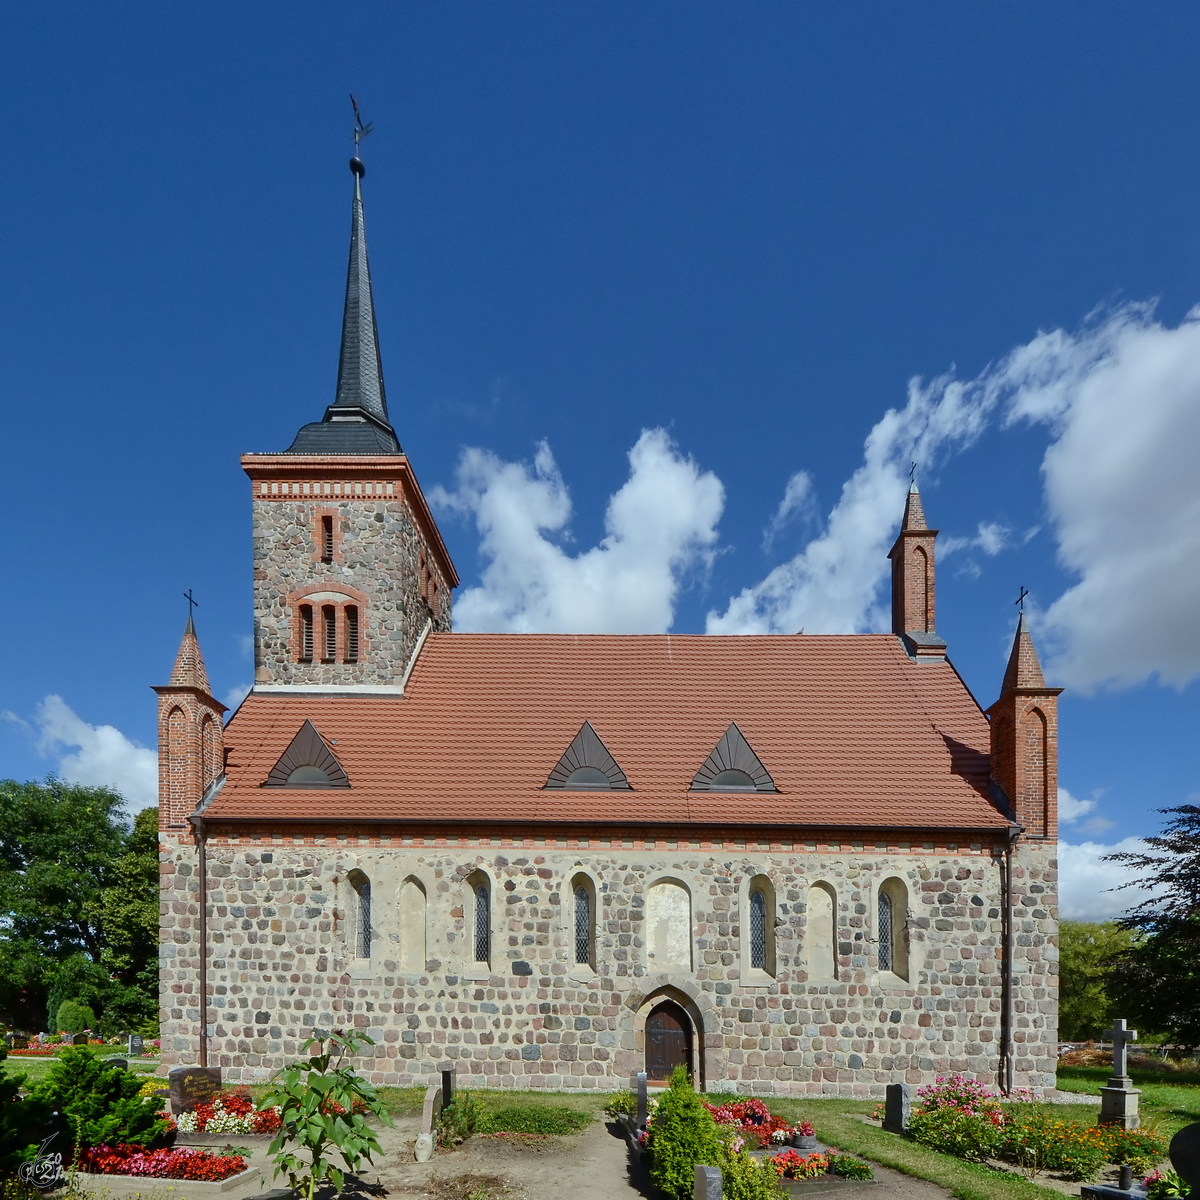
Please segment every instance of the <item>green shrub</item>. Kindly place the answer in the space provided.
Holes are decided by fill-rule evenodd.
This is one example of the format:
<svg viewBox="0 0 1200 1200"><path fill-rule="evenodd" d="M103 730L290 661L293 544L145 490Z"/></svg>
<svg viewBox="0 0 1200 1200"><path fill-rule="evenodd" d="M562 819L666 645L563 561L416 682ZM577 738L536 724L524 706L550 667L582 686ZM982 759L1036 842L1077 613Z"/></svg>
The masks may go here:
<svg viewBox="0 0 1200 1200"><path fill-rule="evenodd" d="M90 1006L73 1000L66 1000L59 1005L56 1016L56 1031L77 1034L96 1028L96 1018L94 1012Z"/></svg>
<svg viewBox="0 0 1200 1200"><path fill-rule="evenodd" d="M941 1153L952 1155L970 1161L981 1161L997 1154L1004 1142L1003 1120L998 1111L991 1109L972 1111L951 1106L912 1113L907 1135L919 1144Z"/></svg>
<svg viewBox="0 0 1200 1200"><path fill-rule="evenodd" d="M503 1132L560 1135L576 1133L590 1125L594 1119L591 1114L570 1108L535 1104L507 1105L482 1114L478 1124L479 1133Z"/></svg>
<svg viewBox="0 0 1200 1200"><path fill-rule="evenodd" d="M829 1156L830 1167L833 1172L844 1178L856 1180L869 1180L874 1178L874 1172L870 1165L862 1160L846 1154L836 1153Z"/></svg>
<svg viewBox="0 0 1200 1200"><path fill-rule="evenodd" d="M439 1145L449 1147L457 1146L477 1131L482 1115L482 1107L474 1093L466 1091L459 1091L455 1093L451 1104L443 1108L438 1120L437 1139Z"/></svg>
<svg viewBox="0 0 1200 1200"><path fill-rule="evenodd" d="M1193 1194L1190 1185L1173 1170L1154 1171L1146 1180L1148 1200L1185 1200Z"/></svg>
<svg viewBox="0 0 1200 1200"><path fill-rule="evenodd" d="M158 1117L159 1099L140 1095L144 1079L135 1073L110 1066L98 1059L90 1047L65 1047L42 1081L33 1090L33 1095L59 1110L58 1126L61 1136L55 1147L62 1146L65 1164L69 1160L68 1149L120 1143L148 1147L162 1141L169 1125Z"/></svg>
<svg viewBox="0 0 1200 1200"><path fill-rule="evenodd" d="M628 1089L624 1089L613 1094L604 1108L604 1112L611 1117L615 1118L624 1115L634 1116L637 1111L637 1098L634 1092Z"/></svg>
<svg viewBox="0 0 1200 1200"><path fill-rule="evenodd" d="M722 1200L774 1200L787 1194L786 1189L776 1171L769 1161L754 1159L744 1146L734 1151L731 1138L723 1144L719 1163L722 1173ZM694 1163L691 1177L694 1185Z"/></svg>
<svg viewBox="0 0 1200 1200"><path fill-rule="evenodd" d="M36 1098L21 1098L19 1093L26 1080L24 1075L9 1075L2 1066L8 1056L7 1050L0 1041L0 1179L16 1174L21 1162L31 1159L44 1138L50 1130L51 1104ZM14 1179L12 1183L14 1200L21 1194Z"/></svg>
<svg viewBox="0 0 1200 1200"><path fill-rule="evenodd" d="M673 1072L668 1090L661 1096L652 1120L648 1144L651 1179L667 1196L682 1200L694 1194L695 1164L718 1165L723 1150L713 1118L693 1089L685 1067L679 1066Z"/></svg>

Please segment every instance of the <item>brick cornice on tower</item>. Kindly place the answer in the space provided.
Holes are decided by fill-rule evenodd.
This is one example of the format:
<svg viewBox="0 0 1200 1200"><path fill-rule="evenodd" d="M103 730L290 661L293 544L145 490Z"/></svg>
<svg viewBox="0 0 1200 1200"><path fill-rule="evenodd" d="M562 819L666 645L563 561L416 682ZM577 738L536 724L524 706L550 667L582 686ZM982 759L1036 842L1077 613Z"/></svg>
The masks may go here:
<svg viewBox="0 0 1200 1200"><path fill-rule="evenodd" d="M1034 644L1022 612L998 700L986 711L991 721L991 775L1009 801L1014 819L1022 826L1027 837L1049 840L1057 840L1057 698L1064 689L1046 686Z"/></svg>
<svg viewBox="0 0 1200 1200"><path fill-rule="evenodd" d="M946 644L935 632L935 540L939 531L928 528L919 492L914 481L907 496L901 530L888 556L892 563L892 632L901 637L909 654L918 659L940 659L945 656Z"/></svg>

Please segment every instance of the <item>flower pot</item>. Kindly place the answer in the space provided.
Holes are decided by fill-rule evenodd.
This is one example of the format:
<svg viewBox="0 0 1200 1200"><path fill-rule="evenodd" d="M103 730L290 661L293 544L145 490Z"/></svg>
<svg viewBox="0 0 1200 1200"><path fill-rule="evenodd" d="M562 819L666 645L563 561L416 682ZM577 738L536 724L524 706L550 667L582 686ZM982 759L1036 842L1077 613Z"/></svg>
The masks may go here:
<svg viewBox="0 0 1200 1200"><path fill-rule="evenodd" d="M815 1150L817 1146L817 1141L815 1135L805 1135L797 1133L792 1136L789 1145L797 1150Z"/></svg>

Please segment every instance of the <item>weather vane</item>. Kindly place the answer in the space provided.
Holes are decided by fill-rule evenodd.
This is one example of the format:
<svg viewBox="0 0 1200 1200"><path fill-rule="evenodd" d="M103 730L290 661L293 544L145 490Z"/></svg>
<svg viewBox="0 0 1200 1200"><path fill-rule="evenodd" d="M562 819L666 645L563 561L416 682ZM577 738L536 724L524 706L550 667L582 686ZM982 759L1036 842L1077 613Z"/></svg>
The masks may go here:
<svg viewBox="0 0 1200 1200"><path fill-rule="evenodd" d="M1022 585L1020 588L1019 595L1015 603L1019 608L1022 614L1024 610L1024 600L1029 594L1028 590Z"/></svg>
<svg viewBox="0 0 1200 1200"><path fill-rule="evenodd" d="M198 602L194 600L192 593L192 589L189 588L187 592L183 593L184 597L187 601L189 605L189 621L192 617L194 608L198 606Z"/></svg>
<svg viewBox="0 0 1200 1200"><path fill-rule="evenodd" d="M357 159L361 141L372 131L373 126L372 122L363 123L357 98L352 92L350 96L354 112L355 124L354 131L355 155Z"/></svg>

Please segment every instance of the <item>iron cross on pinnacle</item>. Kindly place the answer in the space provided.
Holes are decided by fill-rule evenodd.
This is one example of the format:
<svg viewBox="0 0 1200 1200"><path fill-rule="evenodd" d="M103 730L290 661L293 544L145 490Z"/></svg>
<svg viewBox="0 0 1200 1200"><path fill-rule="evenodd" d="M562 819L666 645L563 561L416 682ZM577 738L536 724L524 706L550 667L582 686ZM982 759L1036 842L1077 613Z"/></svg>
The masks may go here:
<svg viewBox="0 0 1200 1200"><path fill-rule="evenodd" d="M183 593L184 597L187 601L189 605L189 621L193 615L194 608L198 606L198 602L194 600L192 593L192 589L189 588L187 592Z"/></svg>
<svg viewBox="0 0 1200 1200"><path fill-rule="evenodd" d="M1024 609L1024 600L1029 594L1028 590L1023 586L1021 585L1019 595L1015 603L1023 614Z"/></svg>
<svg viewBox="0 0 1200 1200"><path fill-rule="evenodd" d="M355 157L358 157L360 141L372 131L372 122L364 123L361 117L358 101L354 94L349 94L353 106L355 122L354 132L355 152Z"/></svg>
<svg viewBox="0 0 1200 1200"><path fill-rule="evenodd" d="M1113 1077L1125 1077L1127 1073L1127 1046L1138 1038L1137 1031L1127 1029L1125 1019L1114 1019L1113 1028L1108 1032L1111 1036L1113 1048Z"/></svg>

